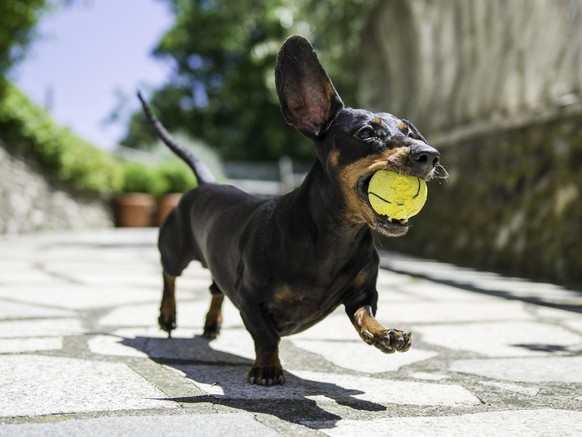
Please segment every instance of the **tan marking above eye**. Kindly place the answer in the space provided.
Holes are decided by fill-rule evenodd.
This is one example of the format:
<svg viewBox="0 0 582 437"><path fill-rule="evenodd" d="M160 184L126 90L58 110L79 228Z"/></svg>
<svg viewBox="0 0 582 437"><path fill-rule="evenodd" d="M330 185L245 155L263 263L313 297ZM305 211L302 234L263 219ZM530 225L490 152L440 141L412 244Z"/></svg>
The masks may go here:
<svg viewBox="0 0 582 437"><path fill-rule="evenodd" d="M374 126L380 127L384 125L383 120L379 117L375 117L371 120L371 124L376 125Z"/></svg>
<svg viewBox="0 0 582 437"><path fill-rule="evenodd" d="M337 168L339 162L339 158L340 152L338 149L334 149L329 153L328 158L328 163L329 163L331 167Z"/></svg>
<svg viewBox="0 0 582 437"><path fill-rule="evenodd" d="M403 131L407 131L408 129L408 125L404 122L401 119L397 124L397 128Z"/></svg>

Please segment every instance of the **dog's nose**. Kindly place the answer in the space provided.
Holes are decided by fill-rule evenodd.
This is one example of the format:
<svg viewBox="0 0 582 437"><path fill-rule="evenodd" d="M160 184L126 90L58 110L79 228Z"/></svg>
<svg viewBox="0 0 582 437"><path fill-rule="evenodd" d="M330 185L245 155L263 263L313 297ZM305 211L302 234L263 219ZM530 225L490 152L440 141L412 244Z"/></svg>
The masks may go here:
<svg viewBox="0 0 582 437"><path fill-rule="evenodd" d="M409 153L409 158L414 166L418 169L423 171L428 172L435 168L438 164L440 160L440 153L434 148L424 143L419 142L410 146Z"/></svg>

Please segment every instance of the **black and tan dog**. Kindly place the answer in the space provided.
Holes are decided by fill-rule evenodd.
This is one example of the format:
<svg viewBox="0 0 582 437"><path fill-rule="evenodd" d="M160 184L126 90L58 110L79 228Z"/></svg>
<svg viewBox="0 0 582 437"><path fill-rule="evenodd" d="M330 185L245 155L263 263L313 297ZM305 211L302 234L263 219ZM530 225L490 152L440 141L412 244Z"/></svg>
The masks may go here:
<svg viewBox="0 0 582 437"><path fill-rule="evenodd" d="M209 269L213 278L211 306L206 318L204 337L213 338L218 335L222 321L221 310L224 295L228 296L239 310L245 325L255 343L256 359L248 375L248 382L266 385L284 383L284 377L278 354L280 337L303 331L321 320L342 304L357 332L364 341L387 353L407 351L411 344L411 334L397 330L384 328L375 318L378 297L376 286L379 258L373 244L372 229L388 236L403 236L408 230L408 220L397 220L376 214L367 199L367 184L376 171L384 169L428 179L435 176L435 169L439 167L439 155L410 123L387 113L377 113L345 107L308 41L302 36L291 36L282 46L275 67L276 86L284 119L313 141L316 162L299 188L289 194L270 200L260 200L232 186L218 185L205 166L174 142L140 96L146 113L162 140L192 168L198 180L198 187L186 193L160 229L158 246L161 253L164 285L159 324L169 334L176 326L175 281L191 261L196 260Z"/></svg>

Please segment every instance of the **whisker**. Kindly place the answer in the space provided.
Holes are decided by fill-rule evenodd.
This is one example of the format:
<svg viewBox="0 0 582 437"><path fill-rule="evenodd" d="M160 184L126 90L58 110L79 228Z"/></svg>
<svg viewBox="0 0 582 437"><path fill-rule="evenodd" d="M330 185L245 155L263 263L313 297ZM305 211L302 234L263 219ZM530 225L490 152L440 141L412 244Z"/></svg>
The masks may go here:
<svg viewBox="0 0 582 437"><path fill-rule="evenodd" d="M435 168L433 173L432 178L436 179L440 179L444 180L448 179L449 175L447 171L441 164L437 164Z"/></svg>

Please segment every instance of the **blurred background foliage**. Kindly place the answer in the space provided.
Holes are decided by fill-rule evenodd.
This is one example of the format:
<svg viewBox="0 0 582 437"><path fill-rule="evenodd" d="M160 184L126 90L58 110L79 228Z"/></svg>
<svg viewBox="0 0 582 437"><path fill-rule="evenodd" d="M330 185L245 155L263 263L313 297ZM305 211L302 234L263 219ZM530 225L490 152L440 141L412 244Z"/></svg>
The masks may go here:
<svg viewBox="0 0 582 437"><path fill-rule="evenodd" d="M195 145L196 153L207 153L209 159L271 161L286 155L296 159L312 159L311 145L284 122L280 114L274 83L274 65L281 43L291 34L300 33L311 39L336 87L347 103L356 106L356 83L359 37L367 13L378 1L364 0L241 0L234 2L223 0L158 0L166 3L175 17L175 23L160 40L152 55L172 64L173 72L164 86L149 92L153 108L170 132L179 132L184 143ZM154 194L193 185L183 165L181 171L169 167L153 131L140 111L133 113L122 146L156 153L163 164L159 170L136 164L124 169L121 163L54 122L47 111L34 104L6 79L11 69L25 56L29 45L37 35L35 27L45 14L74 3L79 0L14 0L0 2L0 137L18 154L37 161L58 179L79 189L102 192L129 191L137 187ZM165 176L162 184L148 183L136 175L139 169L151 177ZM204 143L213 149L213 153L205 152ZM221 179L220 165L214 170Z"/></svg>
<svg viewBox="0 0 582 437"><path fill-rule="evenodd" d="M11 84L7 84L4 88L0 100L0 138L7 148L15 154L28 159L33 158L59 181L71 184L75 189L102 192L111 192L121 189L123 182L120 165L111 154L99 149L77 136L68 129L55 123L48 112L34 104L24 94Z"/></svg>
<svg viewBox="0 0 582 437"><path fill-rule="evenodd" d="M97 192L113 192L121 189L123 185L123 176L121 166L112 155L95 147L74 134L70 130L55 123L48 112L32 102L8 80L8 73L26 54L28 46L36 36L35 27L45 13L70 3L70 0L29 0L25 1L0 1L0 139L5 147L13 153L28 160L33 160L45 168L55 179L69 184L76 189Z"/></svg>
<svg viewBox="0 0 582 437"><path fill-rule="evenodd" d="M300 159L311 159L311 146L284 123L280 113L274 83L273 67L282 41L292 33L300 33L311 39L338 90L346 102L355 106L359 35L368 11L377 2L368 0L241 0L234 2L223 0L166 0L176 18L174 27L163 36L154 52L155 57L172 61L174 72L167 84L151 92L150 99L156 112L170 131L181 130L201 139L218 150L224 159L237 160L273 160L285 155ZM149 149L154 143L154 134L146 125L143 115L138 112L132 116L128 132L122 143L128 147Z"/></svg>
<svg viewBox="0 0 582 437"><path fill-rule="evenodd" d="M32 41L35 35L34 28L44 13L56 4L47 0L10 1L4 0L0 2L0 88L4 88L6 84L5 75L13 65L22 59L30 42Z"/></svg>

